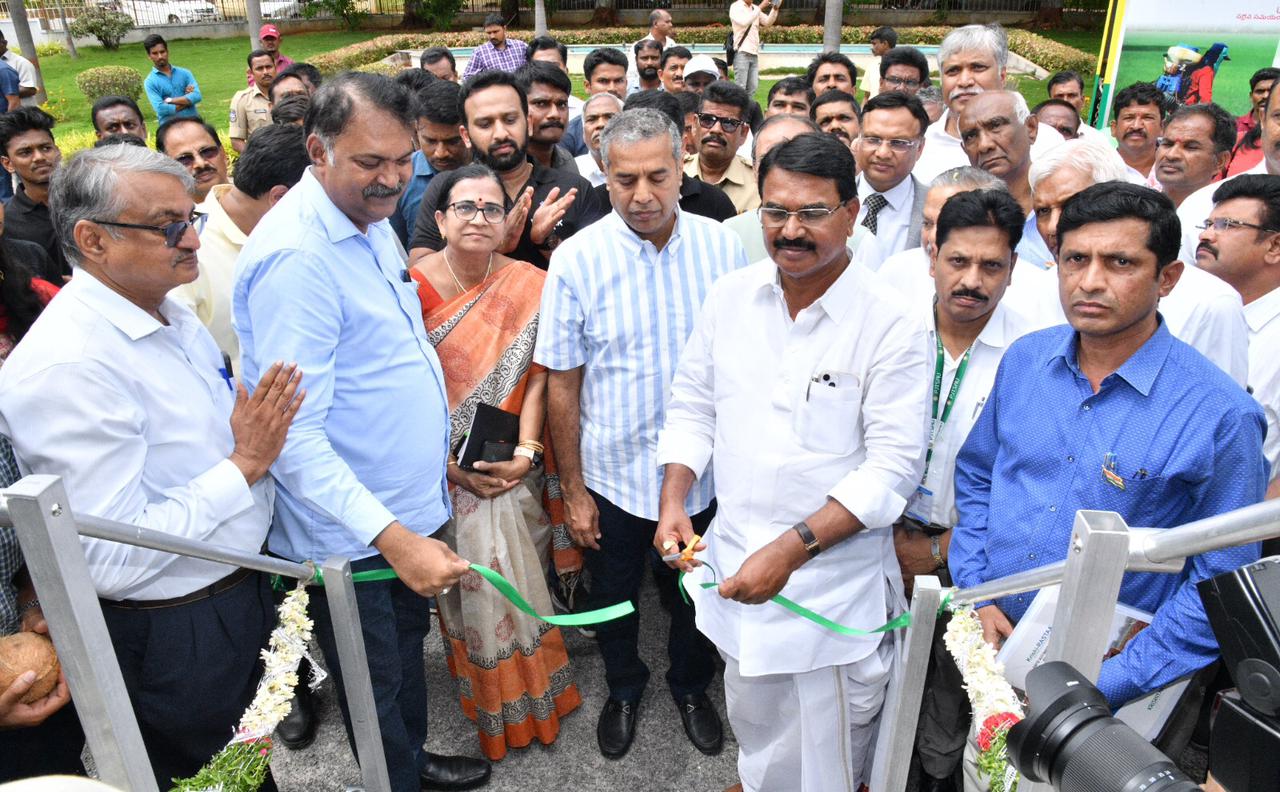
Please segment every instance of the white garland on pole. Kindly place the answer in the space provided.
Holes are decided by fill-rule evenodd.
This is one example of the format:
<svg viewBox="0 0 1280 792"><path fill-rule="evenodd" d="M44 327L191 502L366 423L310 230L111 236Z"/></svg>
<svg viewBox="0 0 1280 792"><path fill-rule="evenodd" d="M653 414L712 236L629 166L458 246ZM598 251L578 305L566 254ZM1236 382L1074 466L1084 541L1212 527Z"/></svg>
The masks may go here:
<svg viewBox="0 0 1280 792"><path fill-rule="evenodd" d="M945 646L952 655L961 673L973 713L974 722L978 725L979 771L990 778L992 792L1016 792L1018 775L1008 760L1005 744L1008 729L1025 715L1022 704L1012 687L1005 678L1003 664L996 659L995 649L984 639L981 622L972 607L962 607L954 611L944 636Z"/></svg>

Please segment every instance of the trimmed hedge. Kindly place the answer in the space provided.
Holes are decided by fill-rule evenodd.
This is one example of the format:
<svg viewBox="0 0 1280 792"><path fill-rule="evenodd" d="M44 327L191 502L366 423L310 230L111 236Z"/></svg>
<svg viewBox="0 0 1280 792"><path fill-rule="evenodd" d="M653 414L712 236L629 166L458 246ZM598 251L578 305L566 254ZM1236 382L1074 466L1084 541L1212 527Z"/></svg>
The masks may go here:
<svg viewBox="0 0 1280 792"><path fill-rule="evenodd" d="M113 95L123 95L136 101L142 96L144 81L143 75L130 67L117 65L107 65L84 70L76 76L75 81L78 88L88 99L91 103L104 96Z"/></svg>
<svg viewBox="0 0 1280 792"><path fill-rule="evenodd" d="M488 41L480 30L435 33L406 33L385 35L316 56L309 61L325 74L332 74L376 62L399 50L420 50L431 46L476 47ZM1066 69L1091 74L1096 68L1096 56L1028 31L1019 29L1007 29L1011 50L1051 72ZM551 30L550 34L565 45L592 44L628 44L644 36L648 29L635 27L609 27L576 30ZM761 37L765 43L821 44L823 31L819 25L782 26L763 29ZM937 45L954 28L947 26L923 26L898 29L900 44ZM726 26L681 27L679 32L682 43L697 42L723 43ZM868 43L873 26L847 27L842 28L842 42L851 44Z"/></svg>

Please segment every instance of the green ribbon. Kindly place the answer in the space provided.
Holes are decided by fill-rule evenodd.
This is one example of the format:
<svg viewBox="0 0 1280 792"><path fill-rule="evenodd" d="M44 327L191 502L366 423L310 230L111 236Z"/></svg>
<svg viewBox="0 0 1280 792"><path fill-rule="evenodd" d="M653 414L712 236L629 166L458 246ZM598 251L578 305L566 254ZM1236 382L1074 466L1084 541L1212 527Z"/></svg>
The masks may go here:
<svg viewBox="0 0 1280 792"><path fill-rule="evenodd" d="M515 586L499 573L485 566L471 562L470 568L488 582L509 601L524 613L547 623L558 626L586 626L614 620L635 613L635 608L629 600L602 608L580 613L547 615L539 614L520 593ZM384 568L352 573L352 583L394 580L398 577L394 569ZM323 577L317 568L314 583L324 586Z"/></svg>
<svg viewBox="0 0 1280 792"><path fill-rule="evenodd" d="M907 627L911 622L911 615L909 611L905 611L892 620L881 626L867 630L846 627L781 595L775 595L768 600L828 630L842 635L855 636L868 636ZM938 613L942 614L948 606L952 596L950 588L941 599ZM682 570L678 576L678 586L685 603L689 602L683 582L685 574ZM703 582L698 585L704 589L716 588L720 583L714 582ZM714 578L718 578L718 573L709 563L700 562L710 570Z"/></svg>

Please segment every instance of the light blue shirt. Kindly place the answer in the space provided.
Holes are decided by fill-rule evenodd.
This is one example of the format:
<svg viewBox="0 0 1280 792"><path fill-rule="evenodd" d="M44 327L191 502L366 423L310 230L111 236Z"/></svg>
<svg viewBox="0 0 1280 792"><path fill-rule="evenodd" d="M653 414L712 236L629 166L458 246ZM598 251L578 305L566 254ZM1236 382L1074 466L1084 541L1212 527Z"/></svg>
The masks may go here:
<svg viewBox="0 0 1280 792"><path fill-rule="evenodd" d="M435 533L451 515L445 477L449 431L447 400L439 360L425 333L420 302L413 286L402 279L403 266L389 222L374 222L364 234L335 206L309 168L301 180L259 223L238 257L233 295L234 326L241 343L243 381L256 384L262 371L278 360L299 362L307 395L272 472L278 484L277 512L268 541L271 551L293 560L320 560L334 553L360 559L377 553L370 543L395 519L420 536Z"/></svg>
<svg viewBox="0 0 1280 792"><path fill-rule="evenodd" d="M657 457L657 436L664 422L674 371L712 284L718 277L748 264L737 235L712 220L677 210L677 224L662 251L630 229L616 212L577 232L557 248L551 259L542 298L535 361L558 372L584 366L580 400L581 463L585 485L628 513L656 521L662 478ZM703 474L691 492L687 504L690 515L706 509L713 496L712 476Z"/></svg>
<svg viewBox="0 0 1280 792"><path fill-rule="evenodd" d="M171 75L166 75L154 66L144 83L145 91L158 119L162 123L172 117L198 117L196 106L203 99L199 87L191 71L181 67L171 65ZM191 107L179 108L163 101L167 98L187 98L191 103ZM195 89L189 93L185 92L189 85Z"/></svg>
<svg viewBox="0 0 1280 792"><path fill-rule="evenodd" d="M398 201L396 211L390 218L391 225L402 245L407 251L410 242L423 196L436 172L422 151L415 151L412 157L413 173Z"/></svg>

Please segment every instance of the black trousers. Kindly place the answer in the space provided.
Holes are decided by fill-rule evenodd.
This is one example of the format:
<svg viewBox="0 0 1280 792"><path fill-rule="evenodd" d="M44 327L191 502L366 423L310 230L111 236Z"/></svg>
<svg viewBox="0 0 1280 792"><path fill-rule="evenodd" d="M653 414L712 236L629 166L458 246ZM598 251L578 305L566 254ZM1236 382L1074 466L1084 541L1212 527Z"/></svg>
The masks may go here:
<svg viewBox="0 0 1280 792"><path fill-rule="evenodd" d="M424 640L430 628L429 602L398 579L355 583L356 597L383 746L393 792L417 792L421 787L420 772L425 756L424 746L428 727L427 694L424 658ZM336 687L349 742L355 755L355 744L329 608L323 589L314 589L311 614L316 628L315 634ZM353 572L389 568L388 562L380 554L352 562Z"/></svg>
<svg viewBox="0 0 1280 792"><path fill-rule="evenodd" d="M704 693L714 676L714 649L695 626L693 606L681 599L676 586L677 572L663 563L652 545L657 523L625 512L597 493L591 492L599 510L600 550L586 549L584 563L592 582L587 608L599 608L629 599L636 606L645 566L652 570L663 607L672 616L668 636L669 667L666 678L670 691L678 701L682 696ZM623 618L599 624L595 628L611 697L625 701L639 701L651 674L638 653L639 611ZM714 502L709 508L691 517L695 533L703 536L715 512Z"/></svg>
<svg viewBox="0 0 1280 792"><path fill-rule="evenodd" d="M130 609L104 605L103 613L159 788L170 789L173 779L191 776L228 743L243 713L251 701L262 672L259 652L266 646L275 620L269 577L256 572L237 585L211 597L185 605L152 609ZM262 789L271 792L277 788L269 772Z"/></svg>
<svg viewBox="0 0 1280 792"><path fill-rule="evenodd" d="M40 724L30 728L0 730L0 783L46 775L86 775L80 759L85 740L73 703L69 703Z"/></svg>

